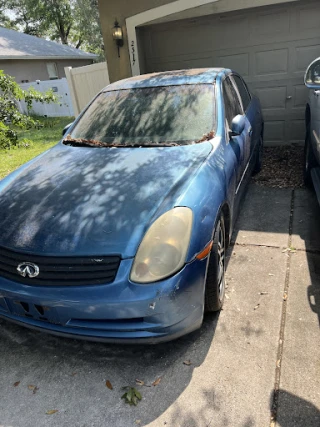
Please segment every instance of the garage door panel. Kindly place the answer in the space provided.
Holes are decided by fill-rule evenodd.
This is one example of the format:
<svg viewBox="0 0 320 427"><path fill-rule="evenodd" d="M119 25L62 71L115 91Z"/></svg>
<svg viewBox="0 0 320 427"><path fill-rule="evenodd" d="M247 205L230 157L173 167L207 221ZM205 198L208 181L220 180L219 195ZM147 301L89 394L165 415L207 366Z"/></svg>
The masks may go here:
<svg viewBox="0 0 320 427"><path fill-rule="evenodd" d="M296 48L296 67L295 71L300 71L304 73L307 67L313 60L319 56L320 52L320 44L316 43L318 44L313 45L309 46L311 45L301 46ZM320 29L319 27L319 31L320 33Z"/></svg>
<svg viewBox="0 0 320 427"><path fill-rule="evenodd" d="M196 58L194 59L189 59L183 60L183 68L193 68L212 67L213 65L213 61L211 56L207 56L209 57Z"/></svg>
<svg viewBox="0 0 320 427"><path fill-rule="evenodd" d="M265 119L264 138L265 142L269 145L273 145L281 143L284 140L285 136L285 120L280 120L276 121L272 120L266 120L266 117Z"/></svg>
<svg viewBox="0 0 320 427"><path fill-rule="evenodd" d="M303 108L304 111L308 97L308 89L303 85L305 84L297 84L299 85L295 85L293 89L294 96L293 97L293 107L296 108Z"/></svg>
<svg viewBox="0 0 320 427"><path fill-rule="evenodd" d="M214 34L211 35L216 39L216 46L221 48L221 38L225 47L230 47L241 46L247 41L250 36L249 20L247 17L245 18L234 17L230 18L225 18L221 17L217 26L214 30ZM219 34L219 38L216 37L217 30Z"/></svg>
<svg viewBox="0 0 320 427"><path fill-rule="evenodd" d="M148 61L148 69L150 72L157 71L168 71L180 69L199 68L213 67L213 61L211 56L207 56L209 57L189 58L185 57L184 59L174 60L169 60L164 62Z"/></svg>
<svg viewBox="0 0 320 427"><path fill-rule="evenodd" d="M264 12L257 15L254 21L254 37L259 36L270 36L270 28L272 28L272 36L277 32L277 36L282 35L289 34L290 30L290 15L287 9L284 10L275 15L274 12Z"/></svg>
<svg viewBox="0 0 320 427"><path fill-rule="evenodd" d="M259 98L261 103L261 106L264 111L278 109L285 110L286 106L287 89L286 85L281 87L273 87L259 88L255 90L255 92Z"/></svg>
<svg viewBox="0 0 320 427"><path fill-rule="evenodd" d="M199 45L201 45L201 52L213 50L213 40L212 27L207 25L208 26L202 26L200 34L198 28L192 27L191 26L186 30L182 29L176 30L155 32L150 35L152 50L150 54L151 57L174 56L178 56L191 53L189 52L199 52Z"/></svg>
<svg viewBox="0 0 320 427"><path fill-rule="evenodd" d="M215 60L215 63L222 67L229 68L233 70L235 70L244 77L247 77L249 74L249 53L240 53L242 54L227 55L221 56L217 56Z"/></svg>
<svg viewBox="0 0 320 427"><path fill-rule="evenodd" d="M305 124L304 119L296 119L294 120L290 120L289 126L288 127L289 133L288 137L292 143L303 143L305 138Z"/></svg>
<svg viewBox="0 0 320 427"><path fill-rule="evenodd" d="M298 30L303 31L309 31L314 29L319 30L320 14L320 9L314 7L314 5L309 5L311 6L303 7L299 7L297 10L297 24Z"/></svg>
<svg viewBox="0 0 320 427"><path fill-rule="evenodd" d="M181 63L180 61L175 61L161 62L159 63L151 61L150 62L148 65L148 70L149 68L150 72L159 71L169 71L184 68Z"/></svg>
<svg viewBox="0 0 320 427"><path fill-rule="evenodd" d="M255 55L255 62L256 70L255 74L259 75L269 75L286 74L288 70L288 49L279 49L275 50L271 50L258 52Z"/></svg>

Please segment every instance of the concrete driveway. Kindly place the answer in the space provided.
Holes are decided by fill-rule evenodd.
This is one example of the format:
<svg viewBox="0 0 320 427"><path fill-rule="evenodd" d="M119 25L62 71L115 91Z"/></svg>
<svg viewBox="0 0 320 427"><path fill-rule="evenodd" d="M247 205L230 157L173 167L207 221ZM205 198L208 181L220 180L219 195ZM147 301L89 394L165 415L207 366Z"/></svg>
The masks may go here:
<svg viewBox="0 0 320 427"><path fill-rule="evenodd" d="M137 346L112 346L58 338L25 329L0 319L0 427L60 427L64 426L79 427L179 426L184 427L261 427L273 425L284 427L320 427L320 362L319 352L320 290L320 211L313 194L304 189L274 189L251 184L240 215L229 253L227 273L228 284L226 304L221 314L207 317L201 330L174 342L153 347ZM122 386L136 386L142 395L142 400L137 407L132 407L121 401ZM106 379L112 383L113 391L106 387ZM135 385L137 379L145 382L144 386ZM59 411L49 415L45 413L52 410ZM151 384L161 377L158 385Z"/></svg>

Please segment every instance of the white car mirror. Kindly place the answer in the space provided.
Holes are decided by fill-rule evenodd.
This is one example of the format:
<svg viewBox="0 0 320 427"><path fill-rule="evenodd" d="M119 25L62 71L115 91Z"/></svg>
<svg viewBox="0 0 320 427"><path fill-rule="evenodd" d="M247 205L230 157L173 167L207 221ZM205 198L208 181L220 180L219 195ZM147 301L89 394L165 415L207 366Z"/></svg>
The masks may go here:
<svg viewBox="0 0 320 427"><path fill-rule="evenodd" d="M304 81L305 84L308 88L318 90L320 89L320 58L318 58L315 60L309 65L305 74Z"/></svg>

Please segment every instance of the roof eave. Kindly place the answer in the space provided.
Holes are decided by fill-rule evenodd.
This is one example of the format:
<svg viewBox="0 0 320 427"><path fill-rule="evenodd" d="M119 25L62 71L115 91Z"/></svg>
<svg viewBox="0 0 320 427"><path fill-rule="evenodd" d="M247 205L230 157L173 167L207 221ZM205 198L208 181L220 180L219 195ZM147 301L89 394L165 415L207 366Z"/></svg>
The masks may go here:
<svg viewBox="0 0 320 427"><path fill-rule="evenodd" d="M90 59L92 60L98 58L98 55L92 54L91 54L87 56L71 56L73 55L63 56L59 55L57 56L51 55L53 56L44 56L24 55L0 55L0 60L4 60L8 59L13 60L11 59L20 60L39 60L46 59L44 60L65 59L76 59L81 60Z"/></svg>

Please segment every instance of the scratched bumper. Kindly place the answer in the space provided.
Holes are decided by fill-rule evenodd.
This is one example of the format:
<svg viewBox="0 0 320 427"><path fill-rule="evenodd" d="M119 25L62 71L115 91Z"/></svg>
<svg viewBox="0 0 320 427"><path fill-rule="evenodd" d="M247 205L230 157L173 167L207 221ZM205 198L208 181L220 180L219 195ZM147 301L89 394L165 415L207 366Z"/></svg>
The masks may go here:
<svg viewBox="0 0 320 427"><path fill-rule="evenodd" d="M51 287L39 286L35 287L19 284L0 277L0 317L20 324L24 326L58 335L82 339L119 343L154 343L166 341L177 338L200 327L202 322L203 314L204 287L207 261L196 260L184 267L179 273L164 281L149 285L140 285L131 283L128 279L132 263L131 259L122 261L115 281L111 284L75 287L59 286Z"/></svg>

